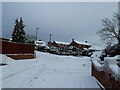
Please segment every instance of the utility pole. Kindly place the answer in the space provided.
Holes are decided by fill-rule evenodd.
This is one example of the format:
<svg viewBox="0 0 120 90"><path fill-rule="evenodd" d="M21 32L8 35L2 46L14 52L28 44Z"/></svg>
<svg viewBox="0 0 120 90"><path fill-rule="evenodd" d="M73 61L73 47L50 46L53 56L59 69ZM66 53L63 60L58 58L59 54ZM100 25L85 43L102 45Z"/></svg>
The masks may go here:
<svg viewBox="0 0 120 90"><path fill-rule="evenodd" d="M51 33L50 35L50 43L51 41Z"/></svg>

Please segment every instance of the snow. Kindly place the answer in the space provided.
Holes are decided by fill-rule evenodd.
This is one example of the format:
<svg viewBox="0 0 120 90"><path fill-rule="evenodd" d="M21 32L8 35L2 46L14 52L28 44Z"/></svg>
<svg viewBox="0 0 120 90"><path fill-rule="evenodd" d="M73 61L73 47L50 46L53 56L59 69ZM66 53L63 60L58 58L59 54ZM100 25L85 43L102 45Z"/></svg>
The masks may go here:
<svg viewBox="0 0 120 90"><path fill-rule="evenodd" d="M120 69L120 67L118 67L117 62L118 64L117 58L118 60L118 55L114 56L116 57L106 57L105 60L106 67L107 65L109 69L113 76L117 79L120 77L120 74L118 73Z"/></svg>
<svg viewBox="0 0 120 90"><path fill-rule="evenodd" d="M110 65L109 66L109 67L111 71L113 76L117 79L120 77L119 70L120 66L119 68L118 65L114 64Z"/></svg>
<svg viewBox="0 0 120 90"><path fill-rule="evenodd" d="M92 60L101 60L99 58L101 54L102 51L97 51L93 52L93 54L91 56Z"/></svg>
<svg viewBox="0 0 120 90"><path fill-rule="evenodd" d="M54 41L58 44L70 45L68 44L70 43L64 42Z"/></svg>
<svg viewBox="0 0 120 90"><path fill-rule="evenodd" d="M117 64L117 59L119 59L115 56L116 57L105 57L104 62L105 60L106 65L109 64L107 65L113 64Z"/></svg>
<svg viewBox="0 0 120 90"><path fill-rule="evenodd" d="M76 43L84 45L92 45L84 42L82 42L74 40Z"/></svg>
<svg viewBox="0 0 120 90"><path fill-rule="evenodd" d="M81 42L74 40L76 43L83 45L90 45L90 44L83 42ZM69 45L70 43L65 42L55 41L56 43L61 44Z"/></svg>
<svg viewBox="0 0 120 90"><path fill-rule="evenodd" d="M102 50L101 46L97 45L93 45L88 49L91 50Z"/></svg>
<svg viewBox="0 0 120 90"><path fill-rule="evenodd" d="M100 64L97 60L95 61L93 61L93 65L95 66L97 70L102 71L104 70L104 64Z"/></svg>
<svg viewBox="0 0 120 90"><path fill-rule="evenodd" d="M36 52L37 56L36 59L18 60L14 60L5 56L6 55L0 55L0 56L4 57L2 59L7 65L1 67L3 72L2 75L2 84L3 88L99 88L99 87L96 82L96 79L91 76L91 67L90 58L88 57L81 57L65 56L61 56L49 54L48 53Z"/></svg>
<svg viewBox="0 0 120 90"><path fill-rule="evenodd" d="M91 56L93 64L96 68L97 70L102 71L104 68L104 62L99 59L101 58L99 58L101 54L102 51L95 51Z"/></svg>
<svg viewBox="0 0 120 90"><path fill-rule="evenodd" d="M105 57L105 59L116 59L117 60L118 59L118 55L117 55L113 57Z"/></svg>
<svg viewBox="0 0 120 90"><path fill-rule="evenodd" d="M0 89L2 89L2 68L0 66ZM2 55L0 53L0 64L2 61Z"/></svg>
<svg viewBox="0 0 120 90"><path fill-rule="evenodd" d="M39 40L35 42L37 46L46 46L45 42L41 40Z"/></svg>

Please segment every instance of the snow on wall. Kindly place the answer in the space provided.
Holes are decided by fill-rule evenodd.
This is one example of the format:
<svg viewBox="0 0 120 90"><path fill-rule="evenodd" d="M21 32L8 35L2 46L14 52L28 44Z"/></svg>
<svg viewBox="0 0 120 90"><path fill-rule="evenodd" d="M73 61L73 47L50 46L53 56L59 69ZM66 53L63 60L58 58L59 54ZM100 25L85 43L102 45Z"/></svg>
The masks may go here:
<svg viewBox="0 0 120 90"><path fill-rule="evenodd" d="M96 61L93 61L93 65L95 66L97 70L102 71L104 70L104 64L100 64L100 61L99 63L96 59Z"/></svg>
<svg viewBox="0 0 120 90"><path fill-rule="evenodd" d="M93 63L93 64L96 68L97 70L102 71L104 68L104 61L101 61L99 57L100 57L101 53L101 51L97 51L92 54L91 59Z"/></svg>
<svg viewBox="0 0 120 90"><path fill-rule="evenodd" d="M105 58L105 64L109 69L112 75L113 75L117 80L119 76L120 77L118 72L119 70L119 68L117 64L118 62L117 63L118 56L114 56L116 57L109 57Z"/></svg>
<svg viewBox="0 0 120 90"><path fill-rule="evenodd" d="M119 65L109 65L110 70L112 74L117 80L120 79L120 71L119 73L120 67L117 66Z"/></svg>
<svg viewBox="0 0 120 90"><path fill-rule="evenodd" d="M118 65L114 64L110 65L109 66L110 70L112 74L116 79L120 78L120 75L119 72L120 74L119 70L120 66L119 68Z"/></svg>

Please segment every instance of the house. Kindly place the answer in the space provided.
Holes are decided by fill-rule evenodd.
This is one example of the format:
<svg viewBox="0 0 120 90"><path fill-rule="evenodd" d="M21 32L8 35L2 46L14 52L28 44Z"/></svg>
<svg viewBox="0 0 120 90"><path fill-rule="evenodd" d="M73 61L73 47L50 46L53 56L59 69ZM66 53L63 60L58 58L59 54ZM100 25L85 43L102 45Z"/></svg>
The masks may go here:
<svg viewBox="0 0 120 90"><path fill-rule="evenodd" d="M92 46L86 42L80 42L73 39L72 40L72 41L69 46L71 48L69 49L75 48L81 50L83 50L85 48L90 48Z"/></svg>
<svg viewBox="0 0 120 90"><path fill-rule="evenodd" d="M69 43L56 41L52 41L54 42L49 42L48 45L52 51L56 51L58 53L63 52L67 52L68 51Z"/></svg>
<svg viewBox="0 0 120 90"><path fill-rule="evenodd" d="M79 42L73 39L71 43L62 42L54 41L52 42L48 42L48 46L50 47L50 51L52 51L56 52L60 54L75 54L76 55L83 50L85 49L83 48L87 48L91 47L91 45L87 43Z"/></svg>

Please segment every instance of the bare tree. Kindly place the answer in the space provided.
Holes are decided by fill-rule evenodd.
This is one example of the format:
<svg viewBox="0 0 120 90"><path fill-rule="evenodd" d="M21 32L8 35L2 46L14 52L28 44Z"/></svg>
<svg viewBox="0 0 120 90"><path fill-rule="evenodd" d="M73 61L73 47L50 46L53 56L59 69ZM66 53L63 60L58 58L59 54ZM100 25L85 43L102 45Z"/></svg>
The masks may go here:
<svg viewBox="0 0 120 90"><path fill-rule="evenodd" d="M113 40L114 41L115 39L120 46L120 15L116 13L112 16L114 17L111 19L106 18L102 20L102 25L103 27L96 33L100 35L103 40L107 40L107 42L111 42L111 44Z"/></svg>

